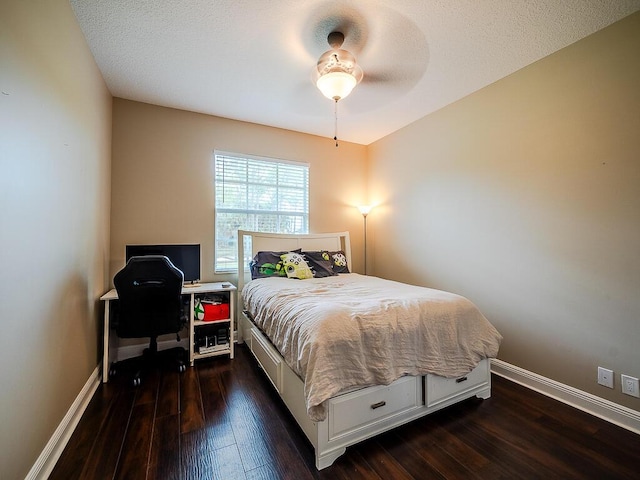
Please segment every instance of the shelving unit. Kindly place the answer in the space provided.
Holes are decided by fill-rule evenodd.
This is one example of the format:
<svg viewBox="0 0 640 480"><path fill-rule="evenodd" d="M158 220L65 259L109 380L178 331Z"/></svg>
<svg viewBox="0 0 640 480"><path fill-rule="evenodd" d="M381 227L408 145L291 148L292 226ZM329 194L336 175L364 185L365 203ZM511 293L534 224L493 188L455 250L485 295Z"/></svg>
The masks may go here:
<svg viewBox="0 0 640 480"><path fill-rule="evenodd" d="M227 282L217 282L215 283L205 283L183 288L183 295L189 295L189 357L190 365L193 366L195 360L221 355L230 355L230 359L234 357L234 326L236 297L237 287ZM219 298L222 303L229 303L229 314L228 318L209 321L195 320L194 311L197 298L201 300L213 297Z"/></svg>

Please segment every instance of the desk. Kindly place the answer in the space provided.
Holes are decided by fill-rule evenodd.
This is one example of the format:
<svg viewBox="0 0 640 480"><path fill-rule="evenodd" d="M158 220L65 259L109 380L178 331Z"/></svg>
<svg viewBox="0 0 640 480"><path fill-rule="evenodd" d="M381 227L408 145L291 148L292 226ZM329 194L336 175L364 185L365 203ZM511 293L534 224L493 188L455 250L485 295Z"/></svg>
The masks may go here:
<svg viewBox="0 0 640 480"><path fill-rule="evenodd" d="M234 333L236 296L237 288L227 282L217 282L183 286L181 295L189 297L189 318L188 322L189 334L189 362L192 367L195 360L212 356L229 354L230 358L234 358ZM116 335L111 335L110 321L111 313L111 302L118 299L117 290L113 288L99 299L105 302L104 315L104 338L102 378L104 383L108 381L111 362L117 361L118 339ZM194 319L194 311L195 299L199 297L206 297L207 294L217 294L228 295L229 305L229 318L212 322L198 321ZM229 342L226 348L206 353L198 353L195 347L197 330L203 327L218 324L229 324Z"/></svg>

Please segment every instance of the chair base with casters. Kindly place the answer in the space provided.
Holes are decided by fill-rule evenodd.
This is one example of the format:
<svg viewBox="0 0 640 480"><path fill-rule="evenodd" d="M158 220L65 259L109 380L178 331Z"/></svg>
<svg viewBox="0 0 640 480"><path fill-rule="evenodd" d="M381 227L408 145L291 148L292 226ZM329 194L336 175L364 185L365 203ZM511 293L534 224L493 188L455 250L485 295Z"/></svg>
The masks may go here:
<svg viewBox="0 0 640 480"><path fill-rule="evenodd" d="M168 358L179 373L186 371L185 363L186 353L184 348L178 347L173 349L158 351L157 344L158 335L175 334L178 341L180 332L186 322L185 310L186 306L183 302L181 293L183 281L183 273L175 267L167 257L156 255L131 257L124 268L118 272L114 278L114 285L118 294L118 301L114 309L116 335L121 338L149 338L149 346L141 357L142 367L136 371L132 382L134 386L141 385L141 371L147 370L155 363L160 363ZM114 375L119 369L120 364L111 364L109 375Z"/></svg>
<svg viewBox="0 0 640 480"><path fill-rule="evenodd" d="M109 371L109 377L118 377L123 374L130 378L131 383L135 388L141 385L143 376L157 368L162 368L163 370L181 373L185 372L188 359L188 354L186 349L182 347L175 347L158 351L157 348L157 340L151 339L150 346L144 349L142 356L134 357L117 362L111 363Z"/></svg>

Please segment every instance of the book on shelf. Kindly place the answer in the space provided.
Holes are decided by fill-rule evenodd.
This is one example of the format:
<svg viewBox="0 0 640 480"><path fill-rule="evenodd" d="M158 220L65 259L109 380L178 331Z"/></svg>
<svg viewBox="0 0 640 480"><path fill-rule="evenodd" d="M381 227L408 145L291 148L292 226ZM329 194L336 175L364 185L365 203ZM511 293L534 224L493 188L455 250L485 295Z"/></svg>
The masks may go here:
<svg viewBox="0 0 640 480"><path fill-rule="evenodd" d="M200 347L198 353L203 354L211 353L213 352L225 350L229 348L229 344L227 343L228 344L223 344L213 345L205 347Z"/></svg>

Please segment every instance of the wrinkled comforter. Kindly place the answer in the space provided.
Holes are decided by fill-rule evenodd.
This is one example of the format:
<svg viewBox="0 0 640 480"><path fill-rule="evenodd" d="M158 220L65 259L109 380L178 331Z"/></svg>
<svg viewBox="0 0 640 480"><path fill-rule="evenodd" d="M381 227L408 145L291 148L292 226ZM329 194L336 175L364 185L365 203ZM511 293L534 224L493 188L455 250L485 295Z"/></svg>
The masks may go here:
<svg viewBox="0 0 640 480"><path fill-rule="evenodd" d="M496 357L502 337L471 301L457 294L356 274L343 274L333 277L298 280L272 277L253 280L244 286L242 293L244 306L255 323L269 338L289 365L304 382L307 411L313 422L326 419L325 401L338 393L357 387L388 384L405 375L423 375L429 373L447 377L459 377L471 371L482 359Z"/></svg>

